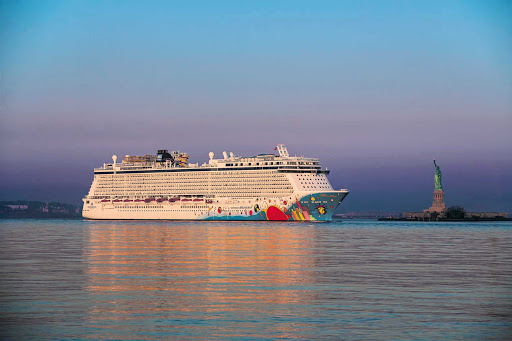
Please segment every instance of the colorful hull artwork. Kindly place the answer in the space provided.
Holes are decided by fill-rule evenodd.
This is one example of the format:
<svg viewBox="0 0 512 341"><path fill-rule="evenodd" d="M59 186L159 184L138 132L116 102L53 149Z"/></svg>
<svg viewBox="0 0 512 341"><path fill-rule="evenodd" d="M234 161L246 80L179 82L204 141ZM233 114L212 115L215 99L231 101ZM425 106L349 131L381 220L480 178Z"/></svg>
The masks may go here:
<svg viewBox="0 0 512 341"><path fill-rule="evenodd" d="M198 218L206 220L246 220L251 221L258 220L281 221L330 221L334 212L337 207L349 192L328 192L324 193L314 193L306 195L293 203L274 204L270 202L263 202L254 205L253 210L241 212L243 214L233 215L222 210L222 208L212 209L207 213Z"/></svg>

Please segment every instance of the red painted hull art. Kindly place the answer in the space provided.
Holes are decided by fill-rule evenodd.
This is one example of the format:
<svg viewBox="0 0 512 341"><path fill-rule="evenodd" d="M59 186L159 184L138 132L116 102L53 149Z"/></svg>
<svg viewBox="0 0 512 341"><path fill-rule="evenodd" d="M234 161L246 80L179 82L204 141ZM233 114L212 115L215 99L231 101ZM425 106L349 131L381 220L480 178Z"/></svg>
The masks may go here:
<svg viewBox="0 0 512 341"><path fill-rule="evenodd" d="M279 207L273 206L268 207L268 208L266 212L267 220L278 221L284 221L288 220L288 219L287 215L278 208Z"/></svg>

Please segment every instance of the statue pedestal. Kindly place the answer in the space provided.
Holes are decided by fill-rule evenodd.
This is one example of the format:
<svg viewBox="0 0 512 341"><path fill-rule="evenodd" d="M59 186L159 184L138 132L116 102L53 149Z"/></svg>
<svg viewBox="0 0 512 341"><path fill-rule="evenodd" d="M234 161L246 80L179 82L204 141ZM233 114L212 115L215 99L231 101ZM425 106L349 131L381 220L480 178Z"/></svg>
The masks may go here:
<svg viewBox="0 0 512 341"><path fill-rule="evenodd" d="M433 197L433 202L432 206L428 209L424 211L428 212L438 212L440 213L446 210L446 208L444 198L444 191L442 190L434 190Z"/></svg>

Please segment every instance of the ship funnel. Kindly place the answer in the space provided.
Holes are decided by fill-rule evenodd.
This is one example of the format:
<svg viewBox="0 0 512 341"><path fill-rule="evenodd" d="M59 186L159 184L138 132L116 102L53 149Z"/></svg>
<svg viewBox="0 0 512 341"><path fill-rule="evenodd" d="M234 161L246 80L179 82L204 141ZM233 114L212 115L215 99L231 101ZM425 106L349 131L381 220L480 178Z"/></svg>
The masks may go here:
<svg viewBox="0 0 512 341"><path fill-rule="evenodd" d="M233 152L230 152L230 158L234 158L235 156Z"/></svg>
<svg viewBox="0 0 512 341"><path fill-rule="evenodd" d="M210 160L214 158L214 153L213 152L209 152L209 156Z"/></svg>
<svg viewBox="0 0 512 341"><path fill-rule="evenodd" d="M278 144L274 150L278 150L280 158L281 157L289 157L288 151L286 147L282 144Z"/></svg>
<svg viewBox="0 0 512 341"><path fill-rule="evenodd" d="M228 155L226 151L224 151L223 154L224 159L228 159Z"/></svg>

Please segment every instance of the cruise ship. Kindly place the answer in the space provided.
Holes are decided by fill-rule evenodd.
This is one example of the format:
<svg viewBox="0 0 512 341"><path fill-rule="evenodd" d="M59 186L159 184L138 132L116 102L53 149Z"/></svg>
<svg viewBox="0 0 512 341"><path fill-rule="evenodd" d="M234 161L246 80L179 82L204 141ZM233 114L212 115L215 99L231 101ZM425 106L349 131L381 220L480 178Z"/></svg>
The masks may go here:
<svg viewBox="0 0 512 341"><path fill-rule="evenodd" d="M223 152L222 158L216 158L213 152L209 152L209 161L202 164L190 163L188 154L177 151L159 150L157 155L131 156L127 155L118 163L116 154L112 158L113 162L94 169L94 178L88 194L83 199L83 217L90 219L152 219L175 220L266 220L289 221L330 221L335 210L341 202L350 192L346 189L334 190L327 178L329 170L321 166L319 159L300 156L290 156L285 145L279 145L273 149L277 154L261 154L249 157L236 156L232 153Z"/></svg>

